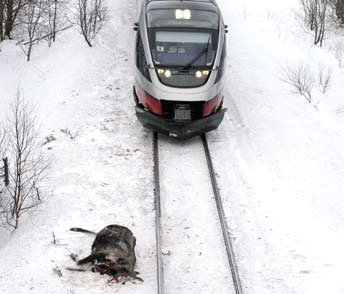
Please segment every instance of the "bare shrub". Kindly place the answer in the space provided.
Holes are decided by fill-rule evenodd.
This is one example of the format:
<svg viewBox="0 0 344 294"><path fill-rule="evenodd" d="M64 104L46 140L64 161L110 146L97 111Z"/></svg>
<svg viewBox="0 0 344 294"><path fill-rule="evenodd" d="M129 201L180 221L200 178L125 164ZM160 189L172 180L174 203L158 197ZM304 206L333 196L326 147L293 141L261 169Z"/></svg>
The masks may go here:
<svg viewBox="0 0 344 294"><path fill-rule="evenodd" d="M75 16L76 22L80 29L80 31L84 38L87 44L91 47L94 39L102 28L107 18L108 10L104 3L104 0L77 0L77 11Z"/></svg>
<svg viewBox="0 0 344 294"><path fill-rule="evenodd" d="M9 171L10 183L7 188L5 200L1 212L1 220L3 224L8 226L13 229L17 229L19 224L20 217L25 213L41 204L42 200L38 188L48 167L48 163L44 158L42 152L41 147L38 143L37 136L36 122L32 107L25 102L20 96L19 90L12 108L11 117L8 122L8 139Z"/></svg>
<svg viewBox="0 0 344 294"><path fill-rule="evenodd" d="M280 77L279 75L280 80L286 83L296 90L300 94L305 97L308 103L312 104L312 91L314 87L315 83L315 79L313 74L310 69L310 67L301 63L296 67L292 67L288 65L284 67L282 67Z"/></svg>
<svg viewBox="0 0 344 294"><path fill-rule="evenodd" d="M322 93L324 94L329 90L331 83L333 71L334 70L330 67L325 68L325 66L321 65L319 65L318 76L318 85Z"/></svg>

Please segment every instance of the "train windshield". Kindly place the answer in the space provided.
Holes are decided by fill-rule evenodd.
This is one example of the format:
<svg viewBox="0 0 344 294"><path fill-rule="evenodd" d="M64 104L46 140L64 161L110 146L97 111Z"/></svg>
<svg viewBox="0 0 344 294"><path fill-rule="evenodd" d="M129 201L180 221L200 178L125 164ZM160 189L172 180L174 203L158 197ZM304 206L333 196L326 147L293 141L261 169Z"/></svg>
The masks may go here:
<svg viewBox="0 0 344 294"><path fill-rule="evenodd" d="M171 66L188 68L195 67L211 67L214 61L217 48L218 38L219 16L215 13L210 11L171 9L163 9L161 10L153 10L148 13L147 18L149 36L152 55L155 65L164 66Z"/></svg>

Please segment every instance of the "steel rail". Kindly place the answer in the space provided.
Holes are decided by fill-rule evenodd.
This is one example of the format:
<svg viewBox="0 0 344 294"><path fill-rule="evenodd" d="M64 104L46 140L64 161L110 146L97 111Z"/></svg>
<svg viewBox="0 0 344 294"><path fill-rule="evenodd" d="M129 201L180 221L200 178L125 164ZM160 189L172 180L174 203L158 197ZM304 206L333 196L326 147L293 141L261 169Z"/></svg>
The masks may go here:
<svg viewBox="0 0 344 294"><path fill-rule="evenodd" d="M156 222L156 240L157 262L157 274L158 294L164 294L164 286L163 265L162 252L161 247L162 243L161 230L161 208L160 185L160 179L159 156L158 135L155 131L153 134L153 149L154 171L154 179L155 183L154 190L155 200Z"/></svg>
<svg viewBox="0 0 344 294"><path fill-rule="evenodd" d="M235 294L243 294L242 287L239 274L234 252L233 245L230 237L225 214L222 202L221 196L216 177L216 175L211 155L207 139L206 134L202 134L202 140L204 149L209 171L216 203L218 214L221 225L224 241L227 253L228 260L231 271L232 278L235 289Z"/></svg>

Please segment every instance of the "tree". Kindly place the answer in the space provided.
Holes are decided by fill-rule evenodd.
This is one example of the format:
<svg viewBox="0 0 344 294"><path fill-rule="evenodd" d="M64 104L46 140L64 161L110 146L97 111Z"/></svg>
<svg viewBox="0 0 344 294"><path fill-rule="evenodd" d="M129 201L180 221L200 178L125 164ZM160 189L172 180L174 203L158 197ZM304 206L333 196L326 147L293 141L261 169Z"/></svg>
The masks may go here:
<svg viewBox="0 0 344 294"><path fill-rule="evenodd" d="M1 0L5 3L3 4L4 8L4 21L3 19L4 25L4 35L9 39L11 39L11 34L13 30L16 19L18 15L18 14L23 7L32 1L33 0Z"/></svg>
<svg viewBox="0 0 344 294"><path fill-rule="evenodd" d="M344 0L337 0L336 3L336 7L335 5L336 10L336 14L339 20L342 25L344 24Z"/></svg>
<svg viewBox="0 0 344 294"><path fill-rule="evenodd" d="M13 28L14 18L13 19L14 11L14 4L13 0L5 0L7 1L6 6L6 12L5 29L5 36L8 36L6 37L11 38L11 33Z"/></svg>
<svg viewBox="0 0 344 294"><path fill-rule="evenodd" d="M31 0L25 7L23 12L24 16L22 20L21 20L27 34L28 41L26 42L27 46L27 50L23 49L27 57L27 61L30 61L32 49L36 41L37 36L41 31L41 23L44 13L44 4L45 4L44 0Z"/></svg>
<svg viewBox="0 0 344 294"><path fill-rule="evenodd" d="M8 127L8 151L10 165L9 170L10 183L6 190L6 197L3 197L2 206L0 212L0 216L3 223L14 229L18 228L20 217L26 212L41 204L42 200L38 188L48 166L48 162L44 158L41 149L41 145L38 145L36 123L32 108L20 97L19 91L12 107L12 116L9 120Z"/></svg>
<svg viewBox="0 0 344 294"><path fill-rule="evenodd" d="M55 42L56 38L57 24L57 16L59 4L59 1L57 0L47 0L47 7L48 23L49 33L48 31L49 37L48 36L49 42L49 47L51 44L51 42Z"/></svg>
<svg viewBox="0 0 344 294"><path fill-rule="evenodd" d="M4 26L3 28L4 20L4 16L5 10L4 12L5 6L5 0L0 0L0 41L1 43L4 39L4 30L3 32Z"/></svg>
<svg viewBox="0 0 344 294"><path fill-rule="evenodd" d="M328 6L330 0L300 0L300 2L304 12L304 18L306 25L310 27L310 28L314 33L314 44L322 46L324 38L326 31L326 25Z"/></svg>
<svg viewBox="0 0 344 294"><path fill-rule="evenodd" d="M79 26L81 34L82 34L87 44L92 48L92 43L94 39L98 33L102 28L107 18L107 9L104 3L104 0L78 0L77 7L77 11L75 16L77 25Z"/></svg>

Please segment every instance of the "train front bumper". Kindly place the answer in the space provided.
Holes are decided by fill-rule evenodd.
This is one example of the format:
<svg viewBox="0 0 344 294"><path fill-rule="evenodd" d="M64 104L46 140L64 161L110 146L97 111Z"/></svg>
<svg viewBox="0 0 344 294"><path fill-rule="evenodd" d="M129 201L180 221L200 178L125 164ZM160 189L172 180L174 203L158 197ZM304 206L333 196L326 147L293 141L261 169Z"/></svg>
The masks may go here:
<svg viewBox="0 0 344 294"><path fill-rule="evenodd" d="M139 107L136 107L136 114L139 120L143 125L145 127L154 131L182 140L197 136L207 132L218 128L224 117L226 110L227 109L223 109L207 117L195 120L189 121L181 121L183 122L167 120L160 116L154 114Z"/></svg>

